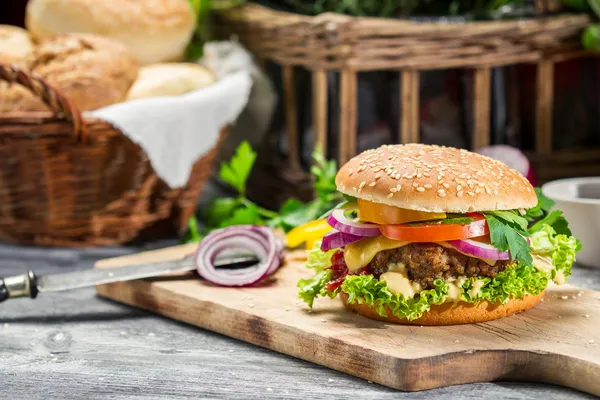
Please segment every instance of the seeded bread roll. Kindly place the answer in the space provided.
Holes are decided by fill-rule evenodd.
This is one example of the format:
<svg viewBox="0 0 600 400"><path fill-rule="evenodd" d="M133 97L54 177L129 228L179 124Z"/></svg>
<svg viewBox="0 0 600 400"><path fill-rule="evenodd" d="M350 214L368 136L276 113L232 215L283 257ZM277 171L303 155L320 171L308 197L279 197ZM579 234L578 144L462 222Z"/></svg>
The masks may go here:
<svg viewBox="0 0 600 400"><path fill-rule="evenodd" d="M412 210L431 212L450 212L463 213L473 211L524 209L534 207L537 203L537 197L533 188L527 179L517 172L501 162L482 155L464 150L433 145L415 144L390 145L366 151L353 158L341 168L336 177L337 189L345 194L370 201Z"/></svg>
<svg viewBox="0 0 600 400"><path fill-rule="evenodd" d="M97 34L120 41L130 50L141 64L148 64L182 59L195 28L196 18L189 0L29 0L26 12L26 26L35 39L49 38L59 34L76 32Z"/></svg>

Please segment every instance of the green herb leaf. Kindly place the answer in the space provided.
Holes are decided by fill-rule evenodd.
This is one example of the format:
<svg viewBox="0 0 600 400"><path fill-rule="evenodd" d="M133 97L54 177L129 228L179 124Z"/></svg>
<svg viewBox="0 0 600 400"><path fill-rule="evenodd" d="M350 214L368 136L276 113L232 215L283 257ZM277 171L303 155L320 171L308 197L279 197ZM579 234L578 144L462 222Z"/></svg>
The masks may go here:
<svg viewBox="0 0 600 400"><path fill-rule="evenodd" d="M234 212L232 216L223 220L218 227L222 228L235 225L264 225L264 221L261 217L259 207L254 204L250 204L243 208L237 208Z"/></svg>
<svg viewBox="0 0 600 400"><path fill-rule="evenodd" d="M220 178L233 187L239 192L241 196L245 196L246 192L246 182L254 164L256 158L256 154L247 141L243 141L238 147L235 154L232 158L229 163L222 163L220 170Z"/></svg>
<svg viewBox="0 0 600 400"><path fill-rule="evenodd" d="M483 213L487 215L492 215L503 221L504 223L509 225L523 234L527 235L528 221L515 210L504 210L500 211L490 211Z"/></svg>
<svg viewBox="0 0 600 400"><path fill-rule="evenodd" d="M337 163L333 160L327 161L324 156L319 146L316 146L312 156L314 163L311 169L314 179L314 188L318 197L323 199L328 197L331 194L337 192L337 187L335 183L335 178L337 174Z"/></svg>
<svg viewBox="0 0 600 400"><path fill-rule="evenodd" d="M529 233L534 233L540 231L544 225L548 225L554 229L557 234L563 234L567 236L571 236L572 234L567 221L562 215L564 213L560 210L555 210L546 215L545 217L534 224L529 228Z"/></svg>
<svg viewBox="0 0 600 400"><path fill-rule="evenodd" d="M239 200L234 198L219 198L214 200L206 210L202 214L203 218L205 222L208 227L218 227L221 223L223 221L231 217L236 209L240 206Z"/></svg>
<svg viewBox="0 0 600 400"><path fill-rule="evenodd" d="M510 251L511 259L517 260L525 265L532 265L531 249L529 245L522 235L512 226L504 220L492 214L493 213L484 213L490 232L490 240L492 245L501 251Z"/></svg>
<svg viewBox="0 0 600 400"><path fill-rule="evenodd" d="M187 243L197 243L201 241L203 237L203 236L200 232L199 225L197 220L195 216L191 216L188 222L188 231L185 238L184 242Z"/></svg>
<svg viewBox="0 0 600 400"><path fill-rule="evenodd" d="M543 195L543 194L540 188L534 188L538 199L538 204L534 207L527 210L524 216L529 222L531 222L539 218L543 217L544 214L549 212L555 204L554 201Z"/></svg>

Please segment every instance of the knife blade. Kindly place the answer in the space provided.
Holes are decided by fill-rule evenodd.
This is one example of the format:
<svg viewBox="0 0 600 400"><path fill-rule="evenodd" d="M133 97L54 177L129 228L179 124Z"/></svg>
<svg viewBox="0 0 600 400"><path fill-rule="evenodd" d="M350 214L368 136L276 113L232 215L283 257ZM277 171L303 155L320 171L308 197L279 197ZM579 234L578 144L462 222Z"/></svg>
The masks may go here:
<svg viewBox="0 0 600 400"><path fill-rule="evenodd" d="M153 277L173 273L191 271L195 269L194 256L188 256L180 260L136 265L116 268L94 269L47 275L37 277L33 271L29 271L25 274L11 277L0 278L0 302L9 298L24 297L36 298L37 293L62 291L110 283ZM215 260L215 267L231 269L245 268L259 261L253 254L229 254L222 255Z"/></svg>

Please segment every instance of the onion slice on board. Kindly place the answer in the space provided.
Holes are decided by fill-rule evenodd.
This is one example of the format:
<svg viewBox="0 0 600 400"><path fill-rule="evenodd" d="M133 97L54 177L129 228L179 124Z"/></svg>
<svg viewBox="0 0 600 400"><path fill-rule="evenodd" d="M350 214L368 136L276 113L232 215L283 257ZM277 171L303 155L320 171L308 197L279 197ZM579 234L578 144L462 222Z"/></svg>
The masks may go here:
<svg viewBox="0 0 600 400"><path fill-rule="evenodd" d="M354 219L350 219L346 217L345 212L347 210L339 208L333 211L327 219L328 224L338 231L343 233L365 237L379 236L381 233L378 225L370 223L364 223Z"/></svg>
<svg viewBox="0 0 600 400"><path fill-rule="evenodd" d="M203 239L199 245L196 253L195 264L197 271L202 278L216 285L232 287L238 287L251 286L258 283L278 269L283 259L283 243L278 239L270 228L250 225L242 225L225 228L212 232ZM260 260L256 266L235 270L215 269L214 261L221 252L229 249L244 249L254 254Z"/></svg>
<svg viewBox="0 0 600 400"><path fill-rule="evenodd" d="M334 230L325 235L322 240L321 246L321 250L326 252L334 249L343 247L351 243L364 239L363 236L354 235L341 232Z"/></svg>
<svg viewBox="0 0 600 400"><path fill-rule="evenodd" d="M501 251L495 248L493 245L468 239L464 239L462 240L457 240L447 241L448 244L460 252L477 258L489 260L510 260L510 255L508 251Z"/></svg>

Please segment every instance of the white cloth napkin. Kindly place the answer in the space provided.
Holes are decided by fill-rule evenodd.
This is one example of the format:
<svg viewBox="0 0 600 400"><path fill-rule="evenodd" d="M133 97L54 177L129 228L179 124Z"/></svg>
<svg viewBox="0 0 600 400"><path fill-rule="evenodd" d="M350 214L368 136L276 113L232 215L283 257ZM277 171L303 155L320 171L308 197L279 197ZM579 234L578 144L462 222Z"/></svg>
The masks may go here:
<svg viewBox="0 0 600 400"><path fill-rule="evenodd" d="M114 125L145 151L156 173L173 189L184 186L188 181L193 164L212 149L216 143L222 128L234 122L247 103L253 80L248 72L236 72L221 79L212 85L181 96L148 98L114 105L86 113L89 116L102 119Z"/></svg>

